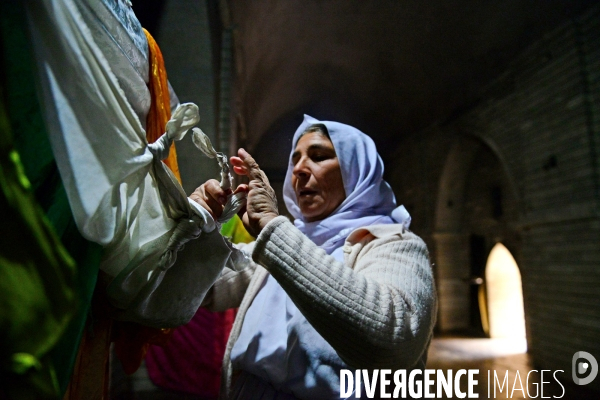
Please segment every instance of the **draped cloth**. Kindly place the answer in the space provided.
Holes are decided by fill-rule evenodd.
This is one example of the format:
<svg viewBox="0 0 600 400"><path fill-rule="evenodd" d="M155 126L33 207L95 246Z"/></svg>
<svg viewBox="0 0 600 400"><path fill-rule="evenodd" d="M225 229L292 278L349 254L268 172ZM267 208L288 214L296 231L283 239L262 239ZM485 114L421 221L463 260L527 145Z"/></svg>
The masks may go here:
<svg viewBox="0 0 600 400"><path fill-rule="evenodd" d="M14 301L18 306L16 316L33 324L25 333L17 331L20 322L12 321L5 325L17 336L17 341L9 338L3 342L18 348L23 340L44 348L49 354L35 374L30 370L23 370L29 382L0 371L1 381L11 383L2 385L4 389L24 383L28 391L36 392L43 381L37 378L48 371L48 363L53 363L54 373L47 375L57 382L62 393L68 382L88 311L88 306L96 280L101 254L101 247L84 239L75 227L72 214L48 139L36 90L35 68L23 2L18 0L0 1L2 64L0 70L7 117L14 139L14 145L23 167L22 171L31 185L28 190L32 192L39 207L62 243L62 252L67 251L74 261L72 272L71 289L66 288L55 277L49 276L53 269L39 259L33 263L43 274L34 279L36 284L48 286L52 290L34 289L26 283L28 279L21 277L16 285L5 277L0 278L7 289L2 288L0 297ZM73 296L73 317L60 335L48 334L45 321L51 316L61 312L61 307L52 306L52 311L42 312L39 304L14 297L15 292L22 292L39 300L45 298ZM8 217L1 217L4 228L11 233L2 235L5 248L35 258L37 253L33 241L25 240L17 232L28 227L20 223L17 229L9 222L19 218L19 213L8 207L2 207ZM38 212L33 212L29 201L18 200L18 207L26 210L27 221L37 221ZM43 245L45 249L56 252L61 249L60 244ZM32 314L26 311L25 302L36 311ZM27 398L26 394L11 396L15 398ZM43 394L38 391L34 398L43 398ZM0 309L9 311L11 307L2 305ZM10 238L17 240L18 246L11 243ZM2 362L6 367L12 364ZM56 329L61 325L53 324ZM21 351L27 352L22 346ZM11 352L2 351L7 355Z"/></svg>
<svg viewBox="0 0 600 400"><path fill-rule="evenodd" d="M142 29L148 41L149 69L149 80L148 84L151 100L150 108L146 120L146 137L149 143L156 142L163 134L167 123L171 117L170 97L167 82L167 75L161 50L152 36L147 30ZM121 362L125 373L132 374L139 368L151 344L160 345L166 345L173 333L172 329L153 328L133 323L121 322L114 326L115 353ZM169 155L163 161L171 170L180 183L181 181L174 142L169 148Z"/></svg>
<svg viewBox="0 0 600 400"><path fill-rule="evenodd" d="M221 367L226 345L236 313L237 309L231 309L221 312L212 312L204 308L199 308L192 320L187 324L176 328L170 341L164 346L150 346L145 360L148 373L153 382L159 387L195 395L208 399L217 398L219 394L221 375ZM249 243L255 239L245 229L240 219L237 215L221 227L221 234L231 239L232 243Z"/></svg>
<svg viewBox="0 0 600 400"><path fill-rule="evenodd" d="M157 141L149 145L143 125L123 87L134 97L136 92L127 87L127 81L120 82L94 36L103 32L95 27L94 34L88 25L95 21L89 7L102 6L97 2L75 2L71 0L26 1L32 39L38 67L45 120L52 148L77 227L84 237L103 246L104 254L100 268L113 278L107 290L111 303L123 311L119 318L161 328L181 325L192 318L208 290L220 272L231 252L208 213L200 207L189 202L174 174L162 163L173 140L180 140L197 121L197 106L181 105L168 122L166 132ZM199 239L182 248L184 243L195 237ZM160 85L163 92L166 86L164 79ZM162 107L169 108L163 100Z"/></svg>
<svg viewBox="0 0 600 400"><path fill-rule="evenodd" d="M371 138L355 128L341 123L317 120L307 115L295 133L284 185L284 198L287 208L295 219L294 223L307 237L334 257L340 262L344 261L342 246L347 236L355 229L369 225L399 223L409 228L410 216L403 206L396 207L396 201L391 188L383 179L383 163ZM233 398L264 400L285 400L293 398L290 394L303 399L339 399L339 382L340 370L348 368L328 342L314 329L273 276L269 275L247 311L239 337L232 350L231 357L234 368L243 371L233 387ZM340 164L346 198L332 214L320 221L306 222L300 211L291 182L293 168L292 155L299 139L309 126L320 122L326 126Z"/></svg>
<svg viewBox="0 0 600 400"><path fill-rule="evenodd" d="M148 143L152 143L159 139L165 131L165 127L167 123L171 118L170 98L166 70L162 53L157 43L147 30L142 29L148 41L149 57L149 81L148 85L152 101L150 106L150 110L147 117L146 128L146 136ZM181 181L177 159L175 143L172 143L170 149L168 157L163 162L169 167L180 183Z"/></svg>
<svg viewBox="0 0 600 400"><path fill-rule="evenodd" d="M60 341L77 309L77 298L75 262L66 250L33 194L32 185L26 175L18 153L14 147L11 122L5 110L3 82L5 77L3 73L0 77L0 221L0 235L2 239L0 243L0 325L3 331L0 343L0 398L23 399L57 399L60 388L51 351Z"/></svg>

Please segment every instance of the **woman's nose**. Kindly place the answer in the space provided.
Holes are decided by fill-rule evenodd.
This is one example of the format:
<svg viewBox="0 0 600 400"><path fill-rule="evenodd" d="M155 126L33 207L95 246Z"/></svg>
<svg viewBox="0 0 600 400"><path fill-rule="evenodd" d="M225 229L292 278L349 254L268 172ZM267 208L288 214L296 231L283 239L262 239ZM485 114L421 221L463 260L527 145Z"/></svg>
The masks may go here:
<svg viewBox="0 0 600 400"><path fill-rule="evenodd" d="M295 164L292 173L298 178L306 178L310 176L310 171L307 166L305 161L303 157Z"/></svg>

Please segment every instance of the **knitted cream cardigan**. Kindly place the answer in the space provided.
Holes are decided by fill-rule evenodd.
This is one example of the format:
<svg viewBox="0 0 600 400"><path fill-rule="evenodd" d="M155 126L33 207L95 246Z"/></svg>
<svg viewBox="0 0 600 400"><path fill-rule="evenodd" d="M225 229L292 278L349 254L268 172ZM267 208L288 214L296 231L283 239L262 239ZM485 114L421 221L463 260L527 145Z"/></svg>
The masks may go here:
<svg viewBox="0 0 600 400"><path fill-rule="evenodd" d="M272 274L310 323L336 351L351 368L372 369L378 368L397 369L424 368L427 350L435 320L437 304L433 276L425 244L419 237L397 225L376 225L357 229L350 234L344 246L344 263L340 263L317 246L284 217L277 217L264 228L255 242L244 250L251 251L255 262L248 262L246 267L240 271L225 270L206 297L203 306L216 311L239 307L226 349L223 362L222 383L220 398L227 399L231 388L232 367L230 357L231 351L240 333L245 315L268 273Z"/></svg>

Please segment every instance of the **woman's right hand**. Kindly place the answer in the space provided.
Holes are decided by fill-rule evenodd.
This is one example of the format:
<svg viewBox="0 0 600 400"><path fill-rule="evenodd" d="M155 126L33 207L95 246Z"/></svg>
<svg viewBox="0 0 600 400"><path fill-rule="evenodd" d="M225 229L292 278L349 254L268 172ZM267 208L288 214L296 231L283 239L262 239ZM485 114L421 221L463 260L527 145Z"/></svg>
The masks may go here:
<svg viewBox="0 0 600 400"><path fill-rule="evenodd" d="M212 216L215 221L221 216L224 206L227 202L227 196L231 193L231 189L223 190L220 186L220 182L214 179L210 179L195 190L189 197L207 210Z"/></svg>
<svg viewBox="0 0 600 400"><path fill-rule="evenodd" d="M246 207L241 210L239 214L246 229L252 236L257 237L262 230L271 220L279 215L278 211L276 195L266 175L260 168L252 156L243 149L239 149L237 157L231 157L230 159L234 172L240 175L248 176L250 182L246 185L240 185L236 191L243 190L248 192Z"/></svg>

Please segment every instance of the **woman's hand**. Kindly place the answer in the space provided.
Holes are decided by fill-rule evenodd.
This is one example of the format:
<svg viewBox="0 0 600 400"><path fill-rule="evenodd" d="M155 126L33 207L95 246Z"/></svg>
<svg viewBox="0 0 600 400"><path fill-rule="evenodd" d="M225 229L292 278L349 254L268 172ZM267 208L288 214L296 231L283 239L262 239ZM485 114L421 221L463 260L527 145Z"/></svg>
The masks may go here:
<svg viewBox="0 0 600 400"><path fill-rule="evenodd" d="M214 179L210 179L202 185L197 188L189 197L207 210L212 216L215 221L221 216L224 206L227 202L227 196L231 193L231 189L223 190L220 186L220 182Z"/></svg>
<svg viewBox="0 0 600 400"><path fill-rule="evenodd" d="M240 211L240 216L245 227L251 235L256 237L262 230L266 224L279 215L277 205L276 195L265 174L259 167L255 160L243 149L238 149L238 157L231 157L230 161L233 166L233 170L239 175L245 175L249 177L250 181L248 185L240 185L236 191L243 190L248 190L248 194L246 208Z"/></svg>

